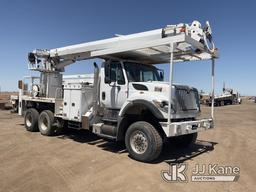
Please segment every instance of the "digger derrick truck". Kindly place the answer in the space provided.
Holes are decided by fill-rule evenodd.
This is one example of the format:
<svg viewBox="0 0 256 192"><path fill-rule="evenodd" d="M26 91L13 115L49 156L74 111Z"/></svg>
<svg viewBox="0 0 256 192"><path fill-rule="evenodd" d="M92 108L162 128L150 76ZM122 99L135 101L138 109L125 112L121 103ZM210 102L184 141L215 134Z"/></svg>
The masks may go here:
<svg viewBox="0 0 256 192"><path fill-rule="evenodd" d="M63 126L76 129L88 129L100 137L124 142L131 157L139 161L148 162L155 160L160 155L164 140L170 138L174 138L183 146L187 146L195 142L198 132L214 128L214 109L212 104L211 117L198 120L200 113L199 97L197 89L186 85L173 84L173 63L189 61L212 60L212 95L214 95L214 61L218 56L218 52L213 43L211 27L207 21L204 29L198 21L194 21L190 24L169 25L160 29L128 35L118 35L117 37L53 49L37 49L28 54L28 66L29 70L37 71L41 74L38 83L31 82L32 90L29 95L23 92L23 82L19 83L20 92L19 99L19 114L24 116L24 124L28 131L40 131L42 135L53 135L58 133ZM96 58L104 60L100 67L95 63L92 78L82 82L72 81L62 81L62 74L66 66L73 64L78 61ZM164 71L157 69L156 64L169 63L170 67L169 82L163 82Z"/></svg>

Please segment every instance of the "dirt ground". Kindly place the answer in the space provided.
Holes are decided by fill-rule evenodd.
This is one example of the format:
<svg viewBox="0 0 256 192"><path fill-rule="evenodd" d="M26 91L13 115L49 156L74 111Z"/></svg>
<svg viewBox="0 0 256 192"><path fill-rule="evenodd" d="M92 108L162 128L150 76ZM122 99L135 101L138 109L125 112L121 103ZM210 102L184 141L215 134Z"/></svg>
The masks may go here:
<svg viewBox="0 0 256 192"><path fill-rule="evenodd" d="M251 102L247 102L240 105L228 106L216 108L216 128L210 131L200 133L197 143L191 149L181 149L173 148L170 144L166 144L164 148L163 153L157 162L150 164L142 163L132 160L128 155L123 146L117 144L112 142L107 142L85 131L70 130L59 136L51 137L41 136L40 132L32 133L26 131L23 124L23 119L16 114L10 114L10 111L0 111L0 191L7 192L22 191L26 192L55 191L66 192L77 191L141 191L145 192L150 191L198 191L255 191L256 177L256 166L255 162L256 154L256 104ZM236 182L191 182L191 172L196 164L210 164L227 165L240 167L240 179ZM169 170L169 163L185 163L189 166L187 172L189 181L186 183L169 183L164 181L161 177L161 170Z"/></svg>

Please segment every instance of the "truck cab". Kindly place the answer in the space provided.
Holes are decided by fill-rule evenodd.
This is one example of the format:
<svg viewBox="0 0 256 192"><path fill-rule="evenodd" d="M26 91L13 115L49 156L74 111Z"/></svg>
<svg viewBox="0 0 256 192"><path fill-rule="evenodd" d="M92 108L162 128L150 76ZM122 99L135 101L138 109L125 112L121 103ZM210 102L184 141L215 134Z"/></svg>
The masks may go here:
<svg viewBox="0 0 256 192"><path fill-rule="evenodd" d="M101 77L100 94L101 98L100 103L107 108L115 110L120 110L120 116L124 111L125 106L132 102L141 100L146 105L152 105L157 108L152 111L158 111L158 117L162 119L167 119L167 112L169 87L168 82L164 82L164 72L154 66L136 63L119 61L108 61L103 64L101 70ZM197 89L188 86L173 84L172 89L173 89L172 112L172 119L180 120L196 118L200 113L199 96Z"/></svg>

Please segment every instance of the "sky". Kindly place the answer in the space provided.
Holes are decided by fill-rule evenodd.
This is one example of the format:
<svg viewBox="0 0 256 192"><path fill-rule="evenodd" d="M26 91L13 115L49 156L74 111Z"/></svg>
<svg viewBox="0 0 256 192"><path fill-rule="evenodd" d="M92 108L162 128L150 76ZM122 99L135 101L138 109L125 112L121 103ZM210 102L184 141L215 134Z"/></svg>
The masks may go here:
<svg viewBox="0 0 256 192"><path fill-rule="evenodd" d="M54 48L102 39L112 37L116 34L128 34L161 28L169 24L190 23L194 20L200 21L203 25L206 21L210 22L213 32L213 39L217 48L219 49L220 57L216 62L216 91L220 94L224 81L227 87L232 88L244 95L256 95L256 61L253 57L256 53L256 1L250 0L237 1L221 0L210 1L208 0L199 0L195 1L185 0L155 0L128 0L124 1L120 0L54 0L0 0L0 83L1 91L13 91L17 90L17 81L26 75L32 74L27 68L27 53L37 48ZM190 85L207 92L210 91L211 79L211 61L195 62L179 63L174 65L174 81L178 83ZM82 61L67 67L65 74L76 74L91 73L93 69L92 61ZM165 70L166 80L168 79L169 69L169 64L165 64L156 66Z"/></svg>

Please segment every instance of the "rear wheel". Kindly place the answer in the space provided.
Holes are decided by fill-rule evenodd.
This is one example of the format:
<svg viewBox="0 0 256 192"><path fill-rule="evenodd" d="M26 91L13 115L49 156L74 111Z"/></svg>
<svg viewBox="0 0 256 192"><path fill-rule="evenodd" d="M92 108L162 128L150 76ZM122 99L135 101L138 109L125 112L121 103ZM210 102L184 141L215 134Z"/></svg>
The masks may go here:
<svg viewBox="0 0 256 192"><path fill-rule="evenodd" d="M128 151L131 157L139 161L146 162L150 162L158 158L162 150L163 141L162 138L159 133L154 126L147 122L143 121L139 121L130 125L126 133L125 138L125 144Z"/></svg>
<svg viewBox="0 0 256 192"><path fill-rule="evenodd" d="M53 112L49 110L46 110L42 112L41 113L38 120L38 126L40 131L42 135L50 136L55 134L56 130L56 127L54 125L54 116Z"/></svg>
<svg viewBox="0 0 256 192"><path fill-rule="evenodd" d="M27 131L33 132L38 131L38 120L39 114L37 110L33 108L31 108L27 110L24 117L24 123Z"/></svg>

